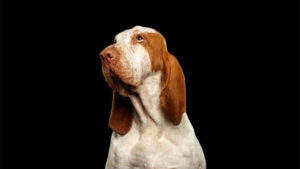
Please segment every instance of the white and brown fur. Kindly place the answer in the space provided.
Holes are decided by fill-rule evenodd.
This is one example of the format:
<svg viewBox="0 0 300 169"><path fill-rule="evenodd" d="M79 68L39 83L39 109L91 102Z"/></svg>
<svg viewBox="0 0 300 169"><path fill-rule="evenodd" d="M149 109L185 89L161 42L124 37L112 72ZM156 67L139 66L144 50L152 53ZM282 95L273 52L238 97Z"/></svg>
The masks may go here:
<svg viewBox="0 0 300 169"><path fill-rule="evenodd" d="M159 32L154 29L138 26L131 29L126 30L118 34L115 38L115 43L104 49L100 54L102 65L103 73L109 85L113 90L113 100L111 113L109 121L109 125L113 132L105 169L206 169L206 161L202 149L192 126L186 113L186 101L184 75L180 66L176 58L168 52L165 39Z"/></svg>

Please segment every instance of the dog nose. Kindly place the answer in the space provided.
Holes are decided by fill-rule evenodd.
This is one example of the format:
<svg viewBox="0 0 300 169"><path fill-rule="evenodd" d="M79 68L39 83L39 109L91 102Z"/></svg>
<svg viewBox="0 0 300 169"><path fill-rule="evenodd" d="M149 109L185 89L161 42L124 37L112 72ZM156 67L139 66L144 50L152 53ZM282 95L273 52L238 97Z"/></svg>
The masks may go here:
<svg viewBox="0 0 300 169"><path fill-rule="evenodd" d="M112 48L110 48L103 50L100 54L100 58L103 59L109 60L115 58L117 53L115 52L117 51Z"/></svg>

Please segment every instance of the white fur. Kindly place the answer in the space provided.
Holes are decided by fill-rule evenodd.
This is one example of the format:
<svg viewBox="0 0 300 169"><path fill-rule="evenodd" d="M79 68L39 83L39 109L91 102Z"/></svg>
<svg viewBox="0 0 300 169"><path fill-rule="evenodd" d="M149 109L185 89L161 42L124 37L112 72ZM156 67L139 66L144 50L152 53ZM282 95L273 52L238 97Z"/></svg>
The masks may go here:
<svg viewBox="0 0 300 169"><path fill-rule="evenodd" d="M118 43L123 48L121 49L130 55L126 56L131 60L130 65L136 68L137 78L142 78L143 74L147 73L136 90L136 94L128 95L134 107L134 118L132 126L129 132L123 136L113 132L106 165L105 169L205 169L206 165L205 158L201 147L197 139L192 126L186 113L183 114L181 122L178 126L174 126L164 115L160 106L160 101L159 97L161 92L161 72L150 72L151 64L149 55L142 46L132 48L127 41L132 38L127 38L132 35L132 30L127 30L116 36ZM154 29L139 27L134 27L140 30L147 31Z"/></svg>

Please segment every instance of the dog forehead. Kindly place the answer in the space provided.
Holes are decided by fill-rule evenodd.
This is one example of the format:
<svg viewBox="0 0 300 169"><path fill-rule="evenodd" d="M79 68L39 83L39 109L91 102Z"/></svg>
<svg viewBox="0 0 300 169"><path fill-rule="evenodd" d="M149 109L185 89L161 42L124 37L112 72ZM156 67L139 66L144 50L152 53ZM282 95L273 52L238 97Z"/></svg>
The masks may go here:
<svg viewBox="0 0 300 169"><path fill-rule="evenodd" d="M133 28L131 29L135 32L142 33L156 33L157 31L155 29L147 27L140 26L136 26Z"/></svg>
<svg viewBox="0 0 300 169"><path fill-rule="evenodd" d="M129 39L135 34L138 33L157 33L157 31L155 29L147 27L140 26L136 26L131 29L128 29L123 31L116 35L116 40Z"/></svg>

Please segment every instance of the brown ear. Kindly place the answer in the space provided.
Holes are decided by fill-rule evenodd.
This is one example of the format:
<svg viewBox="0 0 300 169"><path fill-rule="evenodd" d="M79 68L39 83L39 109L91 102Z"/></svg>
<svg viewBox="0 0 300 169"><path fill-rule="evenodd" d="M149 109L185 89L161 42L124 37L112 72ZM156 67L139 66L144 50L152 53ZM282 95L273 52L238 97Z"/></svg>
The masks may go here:
<svg viewBox="0 0 300 169"><path fill-rule="evenodd" d="M133 109L132 104L129 98L123 97L120 95L115 91L113 91L113 97L111 111L109 122L109 127L114 131L119 134L123 135L127 133L130 129L132 124L133 116Z"/></svg>
<svg viewBox="0 0 300 169"><path fill-rule="evenodd" d="M185 81L183 72L179 63L176 58L172 55L166 52L163 56L163 65L164 65L162 73L162 91L160 96L160 100L162 109L165 113L167 118L175 125L177 125L180 123L182 116L183 113L186 112L186 96Z"/></svg>

